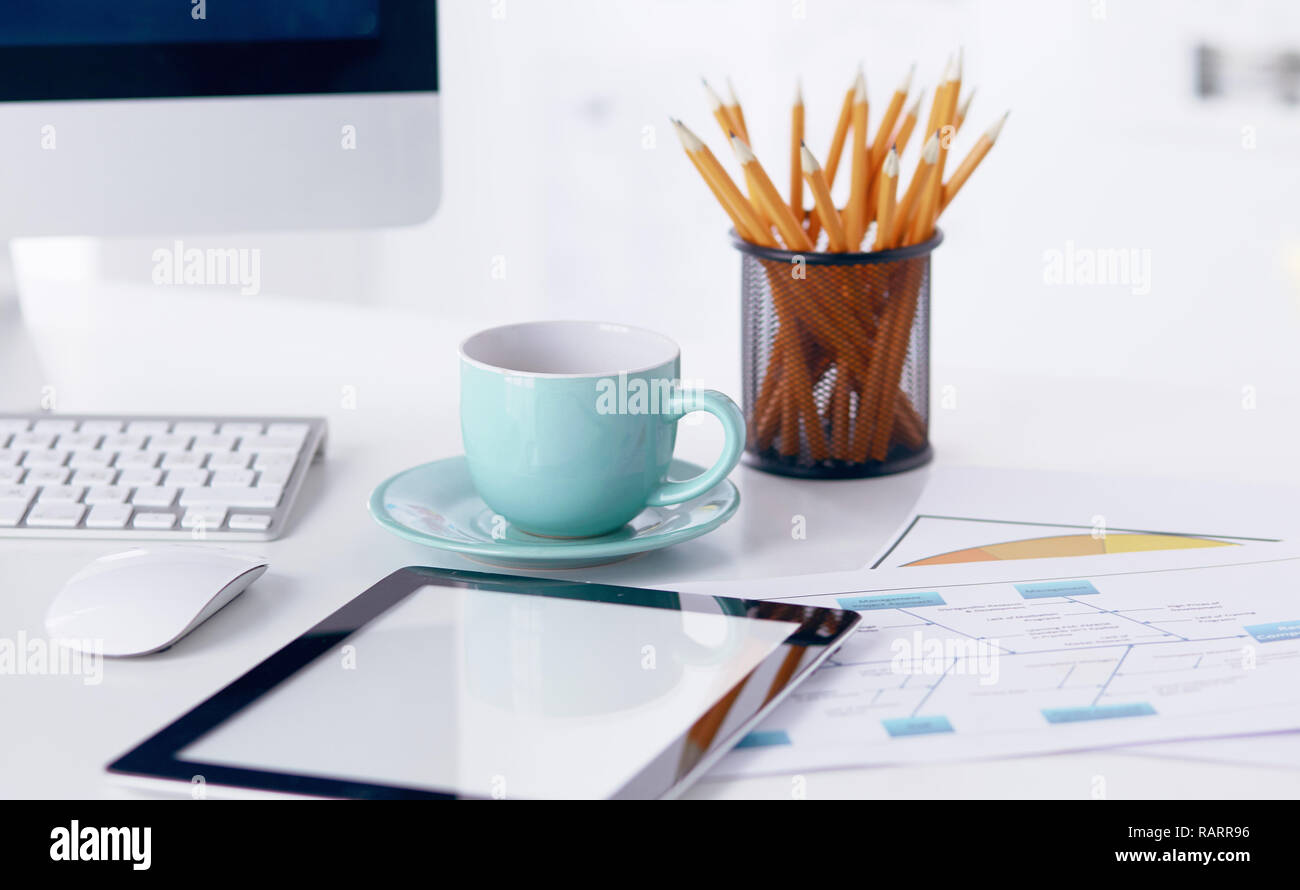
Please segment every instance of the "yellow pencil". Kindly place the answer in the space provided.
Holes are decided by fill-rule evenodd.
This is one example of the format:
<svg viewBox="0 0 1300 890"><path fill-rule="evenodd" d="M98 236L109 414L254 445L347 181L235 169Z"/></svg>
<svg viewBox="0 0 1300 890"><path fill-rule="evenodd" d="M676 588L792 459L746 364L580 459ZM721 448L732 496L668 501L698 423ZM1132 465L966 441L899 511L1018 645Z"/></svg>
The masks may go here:
<svg viewBox="0 0 1300 890"><path fill-rule="evenodd" d="M833 186L851 121L854 96L856 92L856 86L850 86L845 94L828 153L824 174L829 188ZM820 228L821 220L820 214L815 207L808 229L811 240L816 242Z"/></svg>
<svg viewBox="0 0 1300 890"><path fill-rule="evenodd" d="M674 125L684 148L706 182L718 197L725 210L733 216L733 222L738 223L737 232L742 236L764 246L775 247L775 241L750 203L735 184L708 147L680 121L673 121Z"/></svg>
<svg viewBox="0 0 1300 890"><path fill-rule="evenodd" d="M897 152L891 148L882 165L881 171L876 222L877 228L873 250L879 251L887 249L892 228L896 200L897 184L900 165Z"/></svg>
<svg viewBox="0 0 1300 890"><path fill-rule="evenodd" d="M894 218L889 243L890 247L901 246L909 228L911 219L915 213L919 194L925 185L930 171L938 156L938 134L934 133L924 144L920 160L906 191L894 210Z"/></svg>
<svg viewBox="0 0 1300 890"><path fill-rule="evenodd" d="M940 212L949 204L975 169L982 161L998 138L1009 113L1007 112L981 135L975 145L953 173L948 182L944 184L940 201Z"/></svg>
<svg viewBox="0 0 1300 890"><path fill-rule="evenodd" d="M701 78L709 103L711 113L728 139L731 132L740 132L741 128L733 114L725 106L721 98L705 79Z"/></svg>
<svg viewBox="0 0 1300 890"><path fill-rule="evenodd" d="M866 205L866 225L876 218L879 205L880 171L886 152L895 146L888 140L892 137L898 119L909 92L915 69L914 63L905 78L896 89L875 136L869 151L868 173L870 182Z"/></svg>
<svg viewBox="0 0 1300 890"><path fill-rule="evenodd" d="M924 94L924 89L918 95L912 106L908 110L899 124L891 141L895 149L901 157L906 148L912 134L916 126L920 107Z"/></svg>
<svg viewBox="0 0 1300 890"><path fill-rule="evenodd" d="M972 88L963 101L959 105L953 124L955 129L959 131L967 116L972 101L976 92L976 88Z"/></svg>
<svg viewBox="0 0 1300 890"><path fill-rule="evenodd" d="M711 112L723 131L725 137L729 143L733 134L740 134L742 127L733 111L725 106L721 98L705 79L701 77L710 105ZM766 210L750 174L746 170L745 175L746 189L751 205L761 222L763 231L770 232L774 223L770 213Z"/></svg>
<svg viewBox="0 0 1300 890"><path fill-rule="evenodd" d="M917 244L929 238L933 230L933 223L937 216L938 196L942 186L937 155L926 171L923 187L915 203L916 211L907 232L905 244Z"/></svg>
<svg viewBox="0 0 1300 890"><path fill-rule="evenodd" d="M851 177L849 198L843 217L843 224L850 250L857 250L865 231L866 221L867 176L866 135L868 112L865 77L859 69L855 90L852 120L851 161Z"/></svg>
<svg viewBox="0 0 1300 890"><path fill-rule="evenodd" d="M803 197L802 193L803 183L801 154L804 138L805 108L802 93L801 84L797 83L796 92L791 114L790 155L790 182L789 205L796 218L802 222L803 216Z"/></svg>
<svg viewBox="0 0 1300 890"><path fill-rule="evenodd" d="M732 135L731 142L738 160L757 193L757 200L775 224L787 248L792 251L812 251L813 245L787 205L750 148L738 135Z"/></svg>
<svg viewBox="0 0 1300 890"><path fill-rule="evenodd" d="M833 187L843 150L851 123L854 100L856 93L856 78L854 84L846 91L839 116L828 153L825 169L825 174L828 184Z"/></svg>
<svg viewBox="0 0 1300 890"><path fill-rule="evenodd" d="M903 80L896 89L882 119L871 147L870 168L874 171L880 167L888 150L892 147L892 138L894 129L910 90L916 66L914 62Z"/></svg>
<svg viewBox="0 0 1300 890"><path fill-rule="evenodd" d="M940 117L937 126L941 131L939 156L936 169L940 185L945 168L947 155L956 131L954 123L957 111L962 81L963 52L960 48L955 59L945 99L945 104L940 111Z"/></svg>
<svg viewBox="0 0 1300 890"><path fill-rule="evenodd" d="M822 170L815 158L806 146L801 146L801 167L803 175L807 182L814 201L814 205L821 217L825 219L830 252L843 252L848 249L845 234L830 194L829 186Z"/></svg>
<svg viewBox="0 0 1300 890"><path fill-rule="evenodd" d="M946 104L948 89L952 79L954 60L950 55L945 65L943 73L931 104L930 112L924 132L928 135L935 132L941 125L938 118Z"/></svg>
<svg viewBox="0 0 1300 890"><path fill-rule="evenodd" d="M730 77L726 77L725 82L728 90L730 101L727 110L735 121L737 132L748 145L750 139L746 122L741 104L738 98Z"/></svg>

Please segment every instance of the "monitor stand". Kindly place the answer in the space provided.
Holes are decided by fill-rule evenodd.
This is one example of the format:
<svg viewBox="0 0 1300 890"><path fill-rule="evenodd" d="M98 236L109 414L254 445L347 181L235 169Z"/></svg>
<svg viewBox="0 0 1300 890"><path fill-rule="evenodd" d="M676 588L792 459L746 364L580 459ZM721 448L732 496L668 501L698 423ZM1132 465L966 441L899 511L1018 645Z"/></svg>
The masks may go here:
<svg viewBox="0 0 1300 890"><path fill-rule="evenodd" d="M22 316L10 241L0 238L0 412L28 413L42 410L43 395L48 384L32 338Z"/></svg>

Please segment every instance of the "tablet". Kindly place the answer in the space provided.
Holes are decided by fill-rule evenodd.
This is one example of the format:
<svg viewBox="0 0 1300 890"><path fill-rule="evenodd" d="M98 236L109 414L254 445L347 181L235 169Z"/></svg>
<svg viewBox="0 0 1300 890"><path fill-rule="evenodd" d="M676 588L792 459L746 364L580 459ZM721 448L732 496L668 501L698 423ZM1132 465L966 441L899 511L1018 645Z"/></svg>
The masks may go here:
<svg viewBox="0 0 1300 890"><path fill-rule="evenodd" d="M840 644L860 619L854 612L743 599L432 568L406 568L393 573L109 766L118 775L257 792L347 798L649 798L675 796L726 752Z"/></svg>

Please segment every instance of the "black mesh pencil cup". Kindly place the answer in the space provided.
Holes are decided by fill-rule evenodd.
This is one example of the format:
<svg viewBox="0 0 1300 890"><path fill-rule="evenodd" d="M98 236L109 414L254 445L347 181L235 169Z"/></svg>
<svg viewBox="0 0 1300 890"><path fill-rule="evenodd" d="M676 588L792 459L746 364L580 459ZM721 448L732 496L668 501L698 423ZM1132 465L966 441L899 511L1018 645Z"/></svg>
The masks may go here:
<svg viewBox="0 0 1300 890"><path fill-rule="evenodd" d="M773 473L810 478L849 478L891 474L928 462L930 254L943 238L939 230L925 243L874 253L798 253L755 245L732 235L742 258L742 372L748 436L745 463Z"/></svg>

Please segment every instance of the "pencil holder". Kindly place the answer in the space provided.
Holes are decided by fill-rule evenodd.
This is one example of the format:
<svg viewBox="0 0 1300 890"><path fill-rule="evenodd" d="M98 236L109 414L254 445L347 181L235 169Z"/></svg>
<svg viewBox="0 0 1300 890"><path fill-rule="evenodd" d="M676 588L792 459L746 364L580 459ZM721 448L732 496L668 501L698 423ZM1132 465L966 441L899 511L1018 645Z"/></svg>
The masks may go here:
<svg viewBox="0 0 1300 890"><path fill-rule="evenodd" d="M888 474L920 466L932 457L928 439L929 377L930 255L943 238L938 229L925 243L874 253L797 253L755 245L733 235L733 243L742 256L742 355L743 399L748 430L745 463L766 471L805 478L853 478Z"/></svg>

